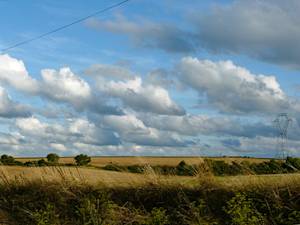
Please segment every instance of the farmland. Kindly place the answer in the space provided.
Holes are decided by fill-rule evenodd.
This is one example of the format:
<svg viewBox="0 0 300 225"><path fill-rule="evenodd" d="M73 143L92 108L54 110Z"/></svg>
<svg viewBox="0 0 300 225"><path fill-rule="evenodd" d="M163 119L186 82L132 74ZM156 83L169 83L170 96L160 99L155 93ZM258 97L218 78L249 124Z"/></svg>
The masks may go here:
<svg viewBox="0 0 300 225"><path fill-rule="evenodd" d="M183 160L187 162L197 164L205 162L202 158L187 157L183 158L173 157L93 157L90 166L61 166L65 163L73 163L73 158L60 158L61 165L32 167L28 166L0 165L0 223L15 225L22 224L47 224L51 225L70 224L89 224L93 225L106 224L235 224L283 224L291 225L300 220L299 196L300 190L300 176L298 172L283 174L253 175L217 176L206 170L200 171L192 176L164 175L155 172L150 166L175 166ZM116 164L122 166L139 165L148 168L142 173L122 172L103 170L102 167L108 164ZM268 159L232 158L209 158L215 161L225 160L227 164L246 161L250 163L269 163ZM19 161L38 160L42 158L18 158Z"/></svg>
<svg viewBox="0 0 300 225"><path fill-rule="evenodd" d="M137 165L135 164L144 165L148 164L152 166L159 165L176 166L180 161L184 161L189 164L198 164L203 162L204 157L195 157L191 156L189 157L185 156L181 157L154 157L148 156L150 157L136 156L121 156L123 157L118 156L114 157L108 156L102 157L92 157L90 164L94 166L104 166L110 163L122 165ZM238 161L239 162L243 161L256 162L262 162L270 159L258 158L253 158L231 157L209 157L210 159L217 160L223 160L226 162ZM61 157L60 160L61 163L74 163L74 158L70 157ZM23 163L27 161L43 159L42 157L37 157L33 158L15 158Z"/></svg>

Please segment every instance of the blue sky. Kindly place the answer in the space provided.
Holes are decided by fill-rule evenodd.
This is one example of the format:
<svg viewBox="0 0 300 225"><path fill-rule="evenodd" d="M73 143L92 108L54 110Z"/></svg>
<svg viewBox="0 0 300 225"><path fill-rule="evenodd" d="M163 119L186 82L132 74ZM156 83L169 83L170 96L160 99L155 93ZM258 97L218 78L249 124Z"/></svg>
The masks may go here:
<svg viewBox="0 0 300 225"><path fill-rule="evenodd" d="M294 121L289 131L289 141L286 151L291 155L299 155L299 131L298 122L300 115L299 89L300 79L298 75L300 64L299 41L300 35L298 10L300 5L297 1L207 1L160 1L132 0L122 6L35 41L0 54L0 114L1 118L0 139L0 153L25 156L30 155L39 156L51 151L64 155L72 155L83 152L93 155L242 155L262 157L272 157L278 155L277 132L272 122L278 113L287 111ZM0 25L1 29L0 44L1 49L57 28L118 2L105 0L73 1L16 1L0 0Z"/></svg>

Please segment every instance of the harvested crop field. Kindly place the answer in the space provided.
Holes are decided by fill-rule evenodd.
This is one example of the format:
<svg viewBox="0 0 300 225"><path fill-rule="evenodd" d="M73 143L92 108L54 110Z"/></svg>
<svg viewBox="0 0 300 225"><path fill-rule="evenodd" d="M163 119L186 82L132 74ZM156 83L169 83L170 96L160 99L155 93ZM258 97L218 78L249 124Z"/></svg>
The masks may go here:
<svg viewBox="0 0 300 225"><path fill-rule="evenodd" d="M110 157L92 157L91 165L98 166L104 166L111 163L115 164L124 165L150 165L152 166L157 165L176 166L179 162L183 160L189 164L198 164L203 162L204 158L202 157L150 157L126 156L122 157L118 156L114 157L108 156ZM240 162L242 161L257 162L257 163L269 160L270 159L258 158L254 158L232 157L209 157L209 159L218 160L222 160L226 162L230 162L235 161ZM74 159L71 157L60 157L60 163L74 163ZM42 157L38 158L16 158L16 160L23 162L35 160L42 159Z"/></svg>

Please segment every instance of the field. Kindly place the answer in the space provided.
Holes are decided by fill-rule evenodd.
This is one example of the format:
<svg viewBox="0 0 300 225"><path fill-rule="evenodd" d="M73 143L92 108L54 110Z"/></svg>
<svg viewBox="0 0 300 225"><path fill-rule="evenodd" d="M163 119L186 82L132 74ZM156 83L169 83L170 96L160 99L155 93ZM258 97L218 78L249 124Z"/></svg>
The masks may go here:
<svg viewBox="0 0 300 225"><path fill-rule="evenodd" d="M202 176L201 174L192 177L186 176L165 176L156 174L151 171L145 174L138 174L123 172L108 171L104 170L89 168L57 167L37 167L33 168L29 167L9 166L0 166L0 178L2 178L0 182L10 183L15 182L19 183L31 181L54 182L71 182L84 183L95 186L116 187L136 187L150 184L173 185L180 185L186 187L196 187L203 180L207 181L208 179L214 182L218 187L235 188L242 189L249 186L258 187L263 186L276 187L289 186L300 182L300 173L290 174L258 175L230 176L220 177L216 177L209 175Z"/></svg>
<svg viewBox="0 0 300 225"><path fill-rule="evenodd" d="M140 156L132 157L125 156L121 157L117 157L119 156L114 157L108 156L110 157L92 157L91 165L98 166L104 166L111 163L122 165L137 165L135 164L143 165L147 164L153 166L157 165L161 165L176 166L179 162L183 160L189 164L198 164L203 162L204 157L149 157L138 157ZM256 158L252 158L230 157L210 157L209 159L219 160L223 160L226 162L238 161L237 162L243 161L256 162L262 162L270 159ZM60 160L61 163L74 163L74 159L71 157L61 157ZM34 160L42 159L42 157L38 158L15 158L20 161L23 162Z"/></svg>
<svg viewBox="0 0 300 225"><path fill-rule="evenodd" d="M121 165L146 165L175 166L182 160L191 164L203 163L203 158L186 157L93 157L91 167L59 166L27 167L23 166L0 166L0 224L21 225L62 225L85 225L142 224L146 225L191 224L215 225L219 224L246 225L293 225L300 222L300 173L257 175L216 176L208 171L200 172L193 176L162 175L157 173L150 167L142 174L136 173L109 171L98 168L111 163ZM231 158L213 158L214 160L226 160L227 164L236 161L246 161L258 163L267 161L267 159ZM61 158L59 163L73 163L73 158ZM39 158L18 158L23 161L36 160Z"/></svg>

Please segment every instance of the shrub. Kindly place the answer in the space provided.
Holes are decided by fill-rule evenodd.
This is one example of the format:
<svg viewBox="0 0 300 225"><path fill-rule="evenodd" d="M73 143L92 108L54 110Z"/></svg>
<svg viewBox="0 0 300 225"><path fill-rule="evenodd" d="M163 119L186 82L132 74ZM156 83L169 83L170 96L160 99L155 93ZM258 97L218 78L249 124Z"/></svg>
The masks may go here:
<svg viewBox="0 0 300 225"><path fill-rule="evenodd" d="M247 198L247 196L246 195L241 193L237 193L232 199L227 202L227 206L224 209L224 210L230 218L231 220L231 224L234 225L251 225L255 224L262 225L264 224L263 216L257 211L251 199Z"/></svg>
<svg viewBox="0 0 300 225"><path fill-rule="evenodd" d="M110 164L104 166L103 169L113 171L118 171L119 172L124 171L124 168L115 164L110 163Z"/></svg>
<svg viewBox="0 0 300 225"><path fill-rule="evenodd" d="M168 216L166 214L166 210L162 208L155 208L155 206L152 210L150 215L148 219L145 224L148 225L165 225L170 224Z"/></svg>
<svg viewBox="0 0 300 225"><path fill-rule="evenodd" d="M54 153L49 153L47 156L47 161L50 163L58 163L60 157L56 154Z"/></svg>
<svg viewBox="0 0 300 225"><path fill-rule="evenodd" d="M41 167L43 166L47 166L49 164L43 159L41 159L37 161L37 165Z"/></svg>
<svg viewBox="0 0 300 225"><path fill-rule="evenodd" d="M11 156L9 156L5 154L1 156L1 162L5 165L13 165L15 161L15 159Z"/></svg>
<svg viewBox="0 0 300 225"><path fill-rule="evenodd" d="M78 166L88 165L91 161L91 158L88 156L84 154L79 154L81 155L78 155L74 157L75 161Z"/></svg>
<svg viewBox="0 0 300 225"><path fill-rule="evenodd" d="M58 225L60 224L59 220L59 216L55 211L54 205L47 203L45 209L36 210L36 211L32 213L32 218L35 222L36 225Z"/></svg>
<svg viewBox="0 0 300 225"><path fill-rule="evenodd" d="M132 173L143 173L144 171L144 166L134 165L129 165L131 166L127 166L127 170Z"/></svg>
<svg viewBox="0 0 300 225"><path fill-rule="evenodd" d="M38 166L37 161L27 161L24 163L24 167L25 166L31 167Z"/></svg>
<svg viewBox="0 0 300 225"><path fill-rule="evenodd" d="M192 166L185 163L185 161L182 161L177 165L176 170L176 175L182 175L191 176L195 175L196 171L196 169Z"/></svg>

